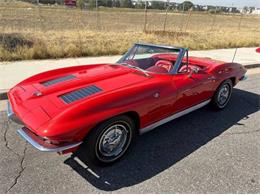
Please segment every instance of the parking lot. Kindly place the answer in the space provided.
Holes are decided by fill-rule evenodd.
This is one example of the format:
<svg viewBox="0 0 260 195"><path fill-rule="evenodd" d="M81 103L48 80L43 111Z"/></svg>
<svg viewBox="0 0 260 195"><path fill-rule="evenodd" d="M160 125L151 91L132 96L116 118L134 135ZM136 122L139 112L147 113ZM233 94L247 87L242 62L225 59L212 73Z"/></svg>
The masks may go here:
<svg viewBox="0 0 260 195"><path fill-rule="evenodd" d="M60 156L55 153L42 153L33 148L20 138L16 132L19 126L8 120L4 108L6 101L0 101L0 157L0 193L119 193L260 193L260 166L260 124L259 120L260 116L259 108L260 100L260 73L249 75L248 80L241 82L235 87L230 103L226 109L218 112L214 111L208 106L166 124L144 135L137 137L128 154L119 162L111 166L102 168L88 165L83 156L84 149L73 155L66 155Z"/></svg>

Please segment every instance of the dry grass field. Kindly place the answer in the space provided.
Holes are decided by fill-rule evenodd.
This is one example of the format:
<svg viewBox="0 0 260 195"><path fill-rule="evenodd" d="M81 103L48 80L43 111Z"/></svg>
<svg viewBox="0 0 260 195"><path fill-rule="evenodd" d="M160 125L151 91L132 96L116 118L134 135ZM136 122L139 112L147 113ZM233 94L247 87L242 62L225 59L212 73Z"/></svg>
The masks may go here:
<svg viewBox="0 0 260 195"><path fill-rule="evenodd" d="M260 45L260 17L252 15L219 15L204 13L175 13L171 11L168 12L165 30L164 29L165 11L160 11L148 10L147 15L147 19L146 32L144 32L144 10L116 9L117 8L108 9L100 8L99 12L69 8L61 6L37 6L19 2L8 1L6 2L0 2L0 61L31 59L56 58L86 56L91 56L121 54L125 52L133 43L138 41L170 45L183 46L192 49L207 49L256 46Z"/></svg>

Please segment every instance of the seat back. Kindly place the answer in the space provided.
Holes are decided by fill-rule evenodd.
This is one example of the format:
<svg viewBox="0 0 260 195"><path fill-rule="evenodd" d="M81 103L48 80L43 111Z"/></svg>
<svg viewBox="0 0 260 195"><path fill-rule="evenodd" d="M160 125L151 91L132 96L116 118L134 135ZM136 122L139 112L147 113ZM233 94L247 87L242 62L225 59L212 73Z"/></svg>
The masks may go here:
<svg viewBox="0 0 260 195"><path fill-rule="evenodd" d="M154 66L161 67L165 68L167 71L168 72L171 70L172 66L172 62L165 60L158 60L155 64Z"/></svg>
<svg viewBox="0 0 260 195"><path fill-rule="evenodd" d="M146 70L151 72L158 73L168 73L168 70L166 68L158 66L153 66L147 69Z"/></svg>

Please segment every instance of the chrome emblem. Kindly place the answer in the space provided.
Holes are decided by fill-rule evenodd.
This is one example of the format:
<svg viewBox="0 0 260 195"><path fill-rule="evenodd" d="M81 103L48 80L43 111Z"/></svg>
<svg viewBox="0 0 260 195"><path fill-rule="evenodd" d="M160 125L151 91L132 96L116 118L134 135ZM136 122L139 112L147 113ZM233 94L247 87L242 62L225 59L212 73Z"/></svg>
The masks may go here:
<svg viewBox="0 0 260 195"><path fill-rule="evenodd" d="M161 95L157 92L152 95L156 98L157 98Z"/></svg>
<svg viewBox="0 0 260 195"><path fill-rule="evenodd" d="M34 96L38 96L36 97L42 96L42 93L38 91L34 93Z"/></svg>

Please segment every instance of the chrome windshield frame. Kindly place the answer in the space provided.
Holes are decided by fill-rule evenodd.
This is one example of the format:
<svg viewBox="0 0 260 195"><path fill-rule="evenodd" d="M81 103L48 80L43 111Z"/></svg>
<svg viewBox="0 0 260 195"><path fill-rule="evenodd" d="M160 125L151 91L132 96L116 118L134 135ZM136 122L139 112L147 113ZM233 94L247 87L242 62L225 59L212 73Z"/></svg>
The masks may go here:
<svg viewBox="0 0 260 195"><path fill-rule="evenodd" d="M180 67L183 59L187 51L187 59L188 57L188 48L176 47L164 45L160 45L144 43L135 43L132 48L129 49L117 62L117 63L121 63L125 61L128 56L135 50L136 50L137 47L142 46L154 47L158 48L167 49L179 52L178 56L174 65L174 68L168 73L171 74L177 74Z"/></svg>

